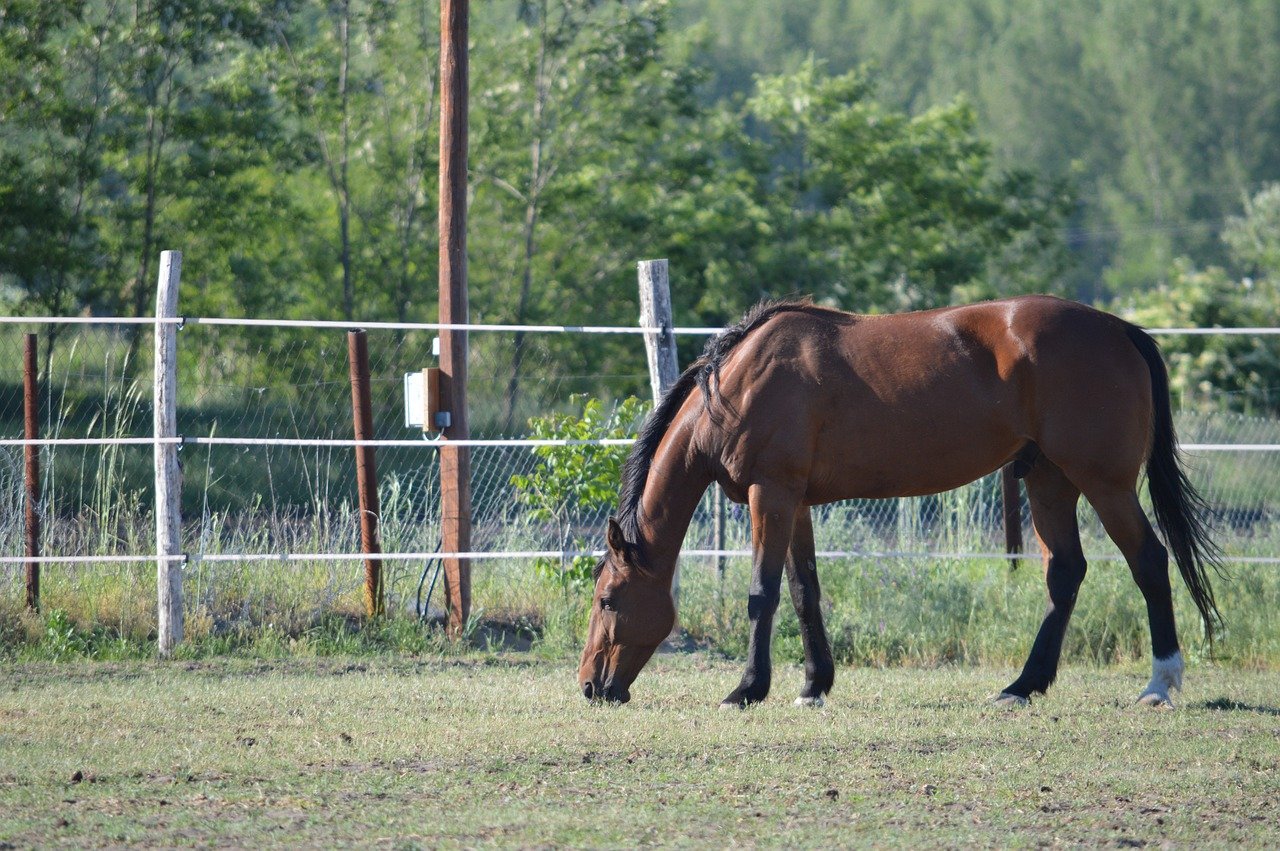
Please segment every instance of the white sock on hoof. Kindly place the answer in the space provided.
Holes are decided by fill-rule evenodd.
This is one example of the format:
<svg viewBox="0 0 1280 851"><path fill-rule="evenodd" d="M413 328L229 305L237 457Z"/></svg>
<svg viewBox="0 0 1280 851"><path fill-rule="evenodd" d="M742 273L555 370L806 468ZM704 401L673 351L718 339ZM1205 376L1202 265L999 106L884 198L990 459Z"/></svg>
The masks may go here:
<svg viewBox="0 0 1280 851"><path fill-rule="evenodd" d="M794 705L800 707L812 707L819 708L824 705L824 699L822 696L812 697L807 697L803 696L798 698L794 701Z"/></svg>
<svg viewBox="0 0 1280 851"><path fill-rule="evenodd" d="M1184 662L1179 650L1167 657L1153 659L1153 674L1151 680L1138 699L1139 704L1151 706L1173 706L1169 693L1173 690L1181 690L1184 668Z"/></svg>

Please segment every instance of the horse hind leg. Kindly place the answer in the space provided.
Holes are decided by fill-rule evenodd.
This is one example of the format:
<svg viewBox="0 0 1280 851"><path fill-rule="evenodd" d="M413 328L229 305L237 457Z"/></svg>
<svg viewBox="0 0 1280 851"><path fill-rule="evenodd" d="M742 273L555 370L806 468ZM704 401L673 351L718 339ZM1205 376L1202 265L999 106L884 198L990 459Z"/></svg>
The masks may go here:
<svg viewBox="0 0 1280 851"><path fill-rule="evenodd" d="M1082 551L1076 514L1076 507L1080 493L1057 466L1041 456L1025 477L1034 526L1043 551L1049 602L1046 613L1020 676L995 699L998 704L1008 706L1026 704L1033 693L1045 693L1056 678L1064 635L1087 567Z"/></svg>
<svg viewBox="0 0 1280 851"><path fill-rule="evenodd" d="M820 607L821 594L816 567L816 553L810 509L804 505L796 510L791 542L785 566L791 598L799 621L805 660L805 683L795 705L821 706L825 695L829 693L834 681L834 662L823 623Z"/></svg>
<svg viewBox="0 0 1280 851"><path fill-rule="evenodd" d="M1086 492L1086 497L1097 512L1107 532L1124 555L1134 580L1143 594L1147 609L1153 653L1153 676L1137 700L1139 704L1160 708L1173 708L1170 690L1181 689L1184 664L1177 637L1168 567L1169 557L1142 509L1135 491L1131 489L1115 489L1100 493Z"/></svg>

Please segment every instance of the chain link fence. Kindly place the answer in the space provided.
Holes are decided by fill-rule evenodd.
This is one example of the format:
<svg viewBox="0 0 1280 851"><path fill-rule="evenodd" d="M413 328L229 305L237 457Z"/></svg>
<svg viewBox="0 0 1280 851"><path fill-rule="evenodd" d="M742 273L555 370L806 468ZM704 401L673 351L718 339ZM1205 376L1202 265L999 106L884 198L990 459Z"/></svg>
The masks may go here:
<svg viewBox="0 0 1280 851"><path fill-rule="evenodd" d="M325 610L358 610L361 566L354 561L279 562L280 553L354 553L360 551L354 454L351 448L200 445L182 449L184 551L190 554L261 553L263 559L232 563L191 562L186 583L193 634L276 617L305 619ZM351 439L353 432L345 331L329 329L207 326L194 324L179 331L179 433L186 435L260 438ZM148 438L151 434L152 328L102 325L59 327L50 345L50 326L0 325L0 438L22 438L22 333L40 332L42 438ZM571 397L584 393L612 404L628 395L649 395L640 335L471 333L469 400L474 438L516 438L528 435L530 417L571 410ZM51 555L136 556L155 553L151 445L41 447L44 552ZM1004 543L998 475L954 491L923 498L844 502L815 509L818 550L936 557L999 554ZM512 478L537 472L542 456L527 447L473 447L473 550L496 553L598 546L607 508L565 505L550 519L533 519ZM1280 552L1280 452L1193 451L1188 454L1189 474L1216 511L1220 544L1230 558L1274 559ZM383 551L422 554L439 548L439 476L435 449L425 446L377 449ZM90 596L103 614L146 630L154 621L154 563L46 565L48 598ZM407 439L421 434L404 426L402 375L434 364L431 331L374 330L368 333L376 439ZM1280 420L1261 416L1180 413L1179 430L1183 444L1280 444ZM716 503L708 493L690 528L686 550L746 550L751 536L743 509L728 505L718 523ZM22 555L22 447L0 447L0 553ZM426 561L388 560L383 563L390 607L409 610L420 604ZM494 589L533 569L528 562L479 562L476 581ZM1081 503L1087 550L1096 558L1116 555L1090 511ZM0 565L5 595L21 595L22 566ZM713 555L683 558L685 572L713 570ZM598 447L586 451L625 455L625 448ZM1035 550L1026 507L1024 536ZM683 340L689 347L689 358L702 340Z"/></svg>

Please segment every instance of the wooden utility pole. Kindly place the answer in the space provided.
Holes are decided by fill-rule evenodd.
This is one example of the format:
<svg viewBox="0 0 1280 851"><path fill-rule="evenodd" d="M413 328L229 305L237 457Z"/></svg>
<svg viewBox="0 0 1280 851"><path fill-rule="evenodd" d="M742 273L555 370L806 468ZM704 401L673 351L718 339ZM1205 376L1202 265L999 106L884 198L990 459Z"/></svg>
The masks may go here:
<svg viewBox="0 0 1280 851"><path fill-rule="evenodd" d="M469 320L466 238L468 172L468 0L441 0L440 104L439 215L439 322L464 325ZM470 552L471 546L470 447L440 447L442 547L445 552ZM467 371L468 337L466 330L443 330L440 337L441 409L449 414L449 424L441 430L445 441L469 439L467 415ZM446 601L449 614L449 631L460 636L470 614L470 560L444 559Z"/></svg>
<svg viewBox="0 0 1280 851"><path fill-rule="evenodd" d="M357 441L374 440L367 334L362 330L348 331L349 370L352 395L354 434ZM380 553L378 526L380 511L375 450L373 446L357 446L355 450L362 552L369 556ZM385 615L385 609L382 580L382 560L368 557L365 562L364 598L366 615L371 618Z"/></svg>
<svg viewBox="0 0 1280 851"><path fill-rule="evenodd" d="M24 447L25 515L25 553L28 558L37 558L40 554L40 527L39 504L40 493L39 470L39 445L29 444ZM39 408L37 354L37 334L25 334L24 341L23 380L24 398L24 433L26 441L38 440L38 416ZM33 561L26 564L25 573L26 606L29 611L39 611L40 564Z"/></svg>

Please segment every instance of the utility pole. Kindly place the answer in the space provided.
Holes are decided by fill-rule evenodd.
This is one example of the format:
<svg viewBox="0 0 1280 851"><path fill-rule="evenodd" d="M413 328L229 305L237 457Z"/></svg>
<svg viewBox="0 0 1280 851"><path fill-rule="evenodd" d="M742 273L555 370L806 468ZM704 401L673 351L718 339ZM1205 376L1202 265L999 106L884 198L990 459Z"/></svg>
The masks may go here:
<svg viewBox="0 0 1280 851"><path fill-rule="evenodd" d="M450 324L466 324L469 318L466 239L468 168L468 0L441 0L440 105L439 207L439 322ZM470 447L440 447L442 546L444 552L470 552L471 544ZM449 413L449 424L441 430L444 441L469 439L466 401L468 337L466 330L444 329L440 336L441 410ZM451 634L460 636L470 614L471 566L469 559L445 558L444 563L446 600Z"/></svg>

